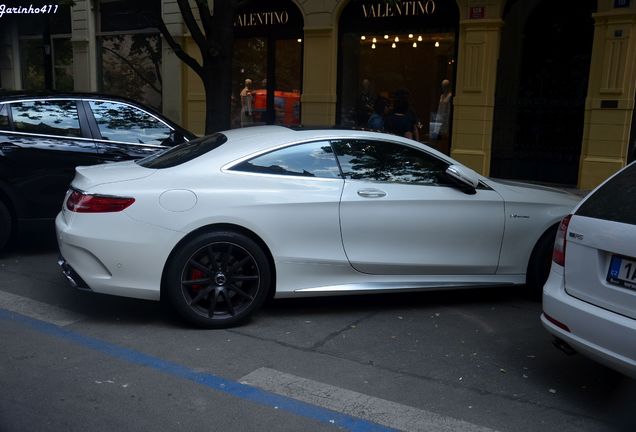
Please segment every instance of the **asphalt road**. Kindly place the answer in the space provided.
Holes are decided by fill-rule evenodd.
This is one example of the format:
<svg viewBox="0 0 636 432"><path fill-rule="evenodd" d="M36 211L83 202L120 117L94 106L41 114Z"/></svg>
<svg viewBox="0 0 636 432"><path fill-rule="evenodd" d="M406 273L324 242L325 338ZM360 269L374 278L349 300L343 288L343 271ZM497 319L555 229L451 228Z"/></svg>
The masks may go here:
<svg viewBox="0 0 636 432"><path fill-rule="evenodd" d="M578 355L568 356L555 349L539 321L541 304L514 288L272 301L243 326L227 330L201 330L190 328L161 303L97 295L73 290L57 270L55 240L46 234L22 240L22 245L0 256L0 431L162 431L185 430L235 431L423 430L440 431L636 431L636 382Z"/></svg>

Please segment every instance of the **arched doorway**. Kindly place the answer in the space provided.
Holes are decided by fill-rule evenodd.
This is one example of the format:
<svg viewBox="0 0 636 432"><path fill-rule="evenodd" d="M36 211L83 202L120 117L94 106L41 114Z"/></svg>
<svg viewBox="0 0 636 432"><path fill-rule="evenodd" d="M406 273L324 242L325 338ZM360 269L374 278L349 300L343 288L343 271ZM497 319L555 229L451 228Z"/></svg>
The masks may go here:
<svg viewBox="0 0 636 432"><path fill-rule="evenodd" d="M241 5L234 22L235 32L232 77L232 127L238 127L265 124L300 125L300 97L302 85L303 31L304 24L302 14L292 0L249 0ZM250 90L245 92L247 82ZM249 97L244 96L249 92Z"/></svg>
<svg viewBox="0 0 636 432"><path fill-rule="evenodd" d="M431 0L380 2L376 0L358 0L349 2L343 9L339 22L339 49L337 123L342 126L373 127L367 123L373 108L373 102L382 96L392 96L397 92L407 91L410 108L417 117L421 141L427 142L448 154L450 146L452 92L454 88L459 19L459 10L455 0ZM442 90L442 81L447 81L448 90Z"/></svg>
<svg viewBox="0 0 636 432"><path fill-rule="evenodd" d="M491 173L493 177L510 178L571 185L577 184L579 161L583 133L585 100L587 93L594 27L592 14L596 9L596 0L509 0L505 9L497 77L492 150Z"/></svg>

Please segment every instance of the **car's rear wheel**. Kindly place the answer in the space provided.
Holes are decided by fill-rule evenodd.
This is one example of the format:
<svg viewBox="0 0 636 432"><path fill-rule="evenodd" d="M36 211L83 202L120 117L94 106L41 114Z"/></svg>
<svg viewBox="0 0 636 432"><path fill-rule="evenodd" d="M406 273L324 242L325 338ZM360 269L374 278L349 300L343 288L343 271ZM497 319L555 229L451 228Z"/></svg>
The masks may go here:
<svg viewBox="0 0 636 432"><path fill-rule="evenodd" d="M172 258L167 269L164 290L172 304L180 315L194 325L206 328L224 328L239 324L261 306L270 287L271 275L268 259L257 243L243 234L228 231L203 233L188 240L180 246Z"/></svg>
<svg viewBox="0 0 636 432"><path fill-rule="evenodd" d="M1 252L8 243L11 236L12 226L12 220L11 215L8 209L4 203L0 200L0 250Z"/></svg>
<svg viewBox="0 0 636 432"><path fill-rule="evenodd" d="M541 298L543 287L549 275L552 260L552 256L556 234L556 225L544 233L535 246L528 266L527 277L527 284L531 294L537 298Z"/></svg>

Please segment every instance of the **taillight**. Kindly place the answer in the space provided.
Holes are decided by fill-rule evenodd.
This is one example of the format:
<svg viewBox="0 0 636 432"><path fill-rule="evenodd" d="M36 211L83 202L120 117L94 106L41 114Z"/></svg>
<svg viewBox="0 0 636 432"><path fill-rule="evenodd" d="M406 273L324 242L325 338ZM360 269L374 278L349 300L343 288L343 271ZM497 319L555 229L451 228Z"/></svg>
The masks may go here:
<svg viewBox="0 0 636 432"><path fill-rule="evenodd" d="M67 209L74 212L83 213L97 213L118 212L124 210L135 202L134 198L84 194L84 193L74 190L67 200L66 205Z"/></svg>
<svg viewBox="0 0 636 432"><path fill-rule="evenodd" d="M555 240L552 260L557 264L563 267L565 263L566 241L566 236L570 220L573 215L566 215L561 221L559 225Z"/></svg>

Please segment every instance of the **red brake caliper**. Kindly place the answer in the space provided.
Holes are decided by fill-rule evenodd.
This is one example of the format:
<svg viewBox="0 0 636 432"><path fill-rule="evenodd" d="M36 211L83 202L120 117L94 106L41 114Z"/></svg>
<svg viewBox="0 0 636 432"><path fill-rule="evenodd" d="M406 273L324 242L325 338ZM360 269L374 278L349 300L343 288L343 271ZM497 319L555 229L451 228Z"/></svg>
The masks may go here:
<svg viewBox="0 0 636 432"><path fill-rule="evenodd" d="M205 274L201 270L194 268L192 268L190 277L192 281L193 280L204 278ZM205 285L198 284L194 285L192 285L191 288L195 293L205 287L203 286Z"/></svg>

